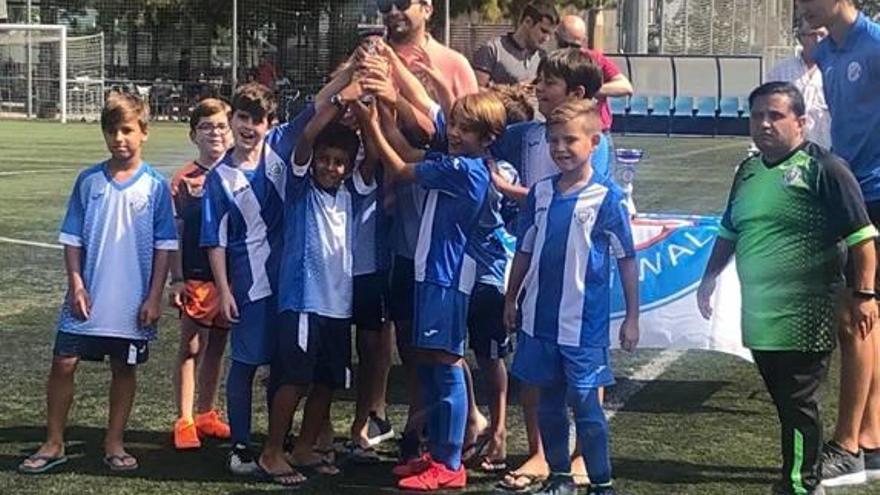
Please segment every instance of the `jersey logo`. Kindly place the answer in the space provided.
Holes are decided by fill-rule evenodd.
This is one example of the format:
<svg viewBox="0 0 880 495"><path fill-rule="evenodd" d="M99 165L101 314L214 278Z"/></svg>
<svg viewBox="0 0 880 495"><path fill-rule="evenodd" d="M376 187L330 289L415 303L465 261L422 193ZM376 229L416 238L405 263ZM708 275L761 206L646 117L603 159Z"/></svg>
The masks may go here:
<svg viewBox="0 0 880 495"><path fill-rule="evenodd" d="M785 172L783 176L783 182L786 186L793 187L806 187L806 184L803 178L803 171L798 167L792 167Z"/></svg>
<svg viewBox="0 0 880 495"><path fill-rule="evenodd" d="M427 338L429 338L439 333L439 330L435 329L432 329L424 332L424 336Z"/></svg>
<svg viewBox="0 0 880 495"><path fill-rule="evenodd" d="M273 178L279 177L283 172L283 163L276 162L269 165L268 170L268 175Z"/></svg>
<svg viewBox="0 0 880 495"><path fill-rule="evenodd" d="M148 202L147 198L139 196L131 198L130 204L131 208L136 212L140 212L146 209Z"/></svg>
<svg viewBox="0 0 880 495"><path fill-rule="evenodd" d="M596 213L594 208L586 207L587 208L582 208L575 211L575 217L578 222L583 225L587 225L592 224L596 217Z"/></svg>
<svg viewBox="0 0 880 495"><path fill-rule="evenodd" d="M847 77L850 82L856 82L860 78L862 71L862 67L857 61L853 61L848 65L847 70Z"/></svg>

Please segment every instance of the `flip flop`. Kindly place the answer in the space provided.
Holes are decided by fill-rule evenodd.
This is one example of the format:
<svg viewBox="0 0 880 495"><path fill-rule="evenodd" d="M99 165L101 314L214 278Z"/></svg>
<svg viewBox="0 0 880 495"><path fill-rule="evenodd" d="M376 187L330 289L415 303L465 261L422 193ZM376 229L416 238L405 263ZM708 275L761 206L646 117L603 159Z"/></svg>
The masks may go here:
<svg viewBox="0 0 880 495"><path fill-rule="evenodd" d="M300 464L301 463L293 463L292 466L296 469L302 471L308 471L316 474L320 474L330 476L335 476L341 473L341 470L332 462L324 458L312 462Z"/></svg>
<svg viewBox="0 0 880 495"><path fill-rule="evenodd" d="M133 471L140 468L135 457L127 453L122 454L106 455L103 459L104 464L112 471L117 472ZM124 462L129 459L133 459L135 462L129 465Z"/></svg>
<svg viewBox="0 0 880 495"><path fill-rule="evenodd" d="M507 465L506 458L495 459L491 459L487 456L482 458L478 467L479 470L485 473L492 474L496 474L507 470Z"/></svg>
<svg viewBox="0 0 880 495"><path fill-rule="evenodd" d="M500 491L511 493L526 493L530 492L535 488L543 483L548 478L545 476L536 475L527 473L516 473L512 471L506 473L504 478L496 484L496 488ZM513 483L509 483L506 481L508 477L512 477L516 481L524 479L528 482L524 485Z"/></svg>
<svg viewBox="0 0 880 495"><path fill-rule="evenodd" d="M258 462L256 462L255 476L262 481L276 484L288 489L296 489L303 485L309 479L298 472L293 470L283 473L272 473L267 470Z"/></svg>
<svg viewBox="0 0 880 495"><path fill-rule="evenodd" d="M474 442L462 448L461 462L465 464L470 464L474 461L482 458L483 452L491 439L491 434L485 433L478 435Z"/></svg>
<svg viewBox="0 0 880 495"><path fill-rule="evenodd" d="M377 463L381 460L377 451L372 447L363 447L353 442L349 442L346 446L346 450L345 455L355 464L373 464Z"/></svg>
<svg viewBox="0 0 880 495"><path fill-rule="evenodd" d="M52 456L35 453L27 457L25 461L42 461L44 464L37 466L28 466L24 464L24 460L18 467L18 472L22 474L39 474L46 473L61 465L65 464L68 460L67 455L56 456Z"/></svg>

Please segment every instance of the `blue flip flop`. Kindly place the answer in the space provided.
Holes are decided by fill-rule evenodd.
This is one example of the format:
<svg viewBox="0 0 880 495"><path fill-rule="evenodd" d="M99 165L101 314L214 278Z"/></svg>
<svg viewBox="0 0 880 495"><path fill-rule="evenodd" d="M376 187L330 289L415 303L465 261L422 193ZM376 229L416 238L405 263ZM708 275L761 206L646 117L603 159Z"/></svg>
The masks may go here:
<svg viewBox="0 0 880 495"><path fill-rule="evenodd" d="M26 461L42 461L45 463L37 467L26 466L23 461L18 467L18 472L22 474L39 474L46 473L61 465L65 464L68 460L67 455L53 456L38 454L33 454L27 458Z"/></svg>

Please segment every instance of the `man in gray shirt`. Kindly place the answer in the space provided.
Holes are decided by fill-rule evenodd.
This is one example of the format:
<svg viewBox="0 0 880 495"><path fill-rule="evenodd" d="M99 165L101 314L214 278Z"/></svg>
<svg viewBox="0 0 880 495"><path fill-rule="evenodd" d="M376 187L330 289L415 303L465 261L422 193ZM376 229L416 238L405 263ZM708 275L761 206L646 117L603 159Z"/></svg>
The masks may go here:
<svg viewBox="0 0 880 495"><path fill-rule="evenodd" d="M480 86L487 86L490 82L500 84L532 83L536 75L538 65L545 53L540 47L548 41L553 34L559 21L559 16L553 3L545 0L534 0L525 6L515 31L492 39L478 49L473 57L472 64Z"/></svg>

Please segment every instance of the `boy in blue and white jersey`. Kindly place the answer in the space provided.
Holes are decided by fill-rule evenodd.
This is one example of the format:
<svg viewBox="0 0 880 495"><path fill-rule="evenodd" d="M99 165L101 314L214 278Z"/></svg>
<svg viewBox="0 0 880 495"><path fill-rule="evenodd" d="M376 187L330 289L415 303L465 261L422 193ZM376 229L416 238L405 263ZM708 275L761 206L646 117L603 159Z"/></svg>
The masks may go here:
<svg viewBox="0 0 880 495"><path fill-rule="evenodd" d="M169 266L169 253L177 249L177 235L169 186L163 177L141 158L142 146L147 138L148 107L139 99L128 94L110 94L101 113L101 127L111 158L85 170L77 178L61 228L59 240L65 247L65 262L68 278L68 291L60 315L47 388L47 438L38 451L19 465L19 472L31 474L44 473L66 462L64 430L74 391L74 377L79 361L103 361L108 355L112 374L108 426L104 441L104 463L111 471L130 471L138 468L138 461L124 449L123 437L136 389L135 365L147 362L148 342L155 338L163 289Z"/></svg>
<svg viewBox="0 0 880 495"><path fill-rule="evenodd" d="M339 469L314 447L329 415L334 390L348 388L351 380L351 323L353 304L353 264L354 220L358 217L367 197L377 189L373 174L374 161L366 160L352 173L360 144L358 134L348 126L335 122L344 106L359 97L359 85L348 84L331 101L318 101L314 115L307 124L294 151L294 161L289 174L285 202L284 255L281 264L278 298L279 320L271 371L272 387L276 390L271 404L269 437L258 463L261 472L278 484L288 486L301 484L303 477L291 468L283 449L291 418L301 398L308 392L302 428L289 459L295 467L308 468L323 474L337 474Z"/></svg>
<svg viewBox="0 0 880 495"><path fill-rule="evenodd" d="M383 165L395 181L414 182L427 190L415 255L415 302L412 341L427 419L429 454L421 466L412 465L399 482L399 488L431 491L446 488L463 488L466 484L466 472L461 463L461 452L468 412L466 384L462 366L464 351L468 301L475 277L475 262L466 251L488 191L489 171L483 159L491 142L503 131L505 112L502 102L490 92L461 97L452 109L448 134L449 153L430 152L418 164L405 163L385 137L385 133L399 137L393 115L381 104L382 129L375 109L366 135L375 142Z"/></svg>
<svg viewBox="0 0 880 495"><path fill-rule="evenodd" d="M306 110L290 123L271 128L276 108L274 96L267 88L257 83L248 83L237 89L232 101L232 117L230 123L235 143L233 148L212 171L206 180L203 201L201 246L207 248L212 271L220 298L220 311L231 323L231 361L227 381L227 406L233 446L227 460L229 470L235 474L251 474L256 467L249 449L250 441L253 379L258 366L270 363L275 342L276 291L282 242L283 205L290 158L298 138L312 110Z"/></svg>
<svg viewBox="0 0 880 495"><path fill-rule="evenodd" d="M586 100L574 100L555 109L548 118L548 141L553 158L562 173L536 183L530 190L523 214L506 298L505 321L509 328L519 330L518 344L511 372L520 379L541 389L538 413L543 447L551 475L538 493L561 495L576 493L569 454L568 405L574 410L578 437L582 447L590 481L590 494L612 495L608 429L597 390L614 382L610 368L609 337L610 299L610 252L617 257L626 303L626 316L620 330L621 346L632 351L638 340L638 281L633 243L624 193L608 179L595 176L590 165L590 154L599 141L601 122L595 104Z"/></svg>

